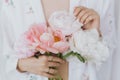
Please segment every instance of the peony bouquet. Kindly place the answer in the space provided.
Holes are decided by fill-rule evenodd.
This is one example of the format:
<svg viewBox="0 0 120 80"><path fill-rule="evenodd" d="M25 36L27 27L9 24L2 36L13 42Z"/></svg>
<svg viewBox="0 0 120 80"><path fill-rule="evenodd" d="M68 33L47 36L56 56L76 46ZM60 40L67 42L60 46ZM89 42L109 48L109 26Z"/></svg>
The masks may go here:
<svg viewBox="0 0 120 80"><path fill-rule="evenodd" d="M98 32L96 28L93 28L89 30L84 30L82 29L82 25L77 19L76 21L76 17L72 14L66 13L68 12L60 11L61 12L56 12L50 16L49 22L53 31L60 31L66 36L67 36L70 47L70 51L72 51L72 52L65 55L64 57L66 57L66 58L71 55L74 56L78 57L79 60L83 62L90 62L94 63L98 66L100 66L100 64L106 60L109 56L109 50L104 40L100 37Z"/></svg>
<svg viewBox="0 0 120 80"><path fill-rule="evenodd" d="M21 35L19 39L15 42L15 46L14 47L19 58L25 58L33 56L37 57L36 58L42 54L44 54L48 56L54 54L63 59L67 59L68 57L72 58L77 57L78 59L79 60L84 63L91 62L99 66L100 66L101 63L107 59L109 55L109 51L108 48L102 38L100 38L98 33L96 29L94 28L90 30L84 30L80 27L82 27L82 24L78 21L77 21L75 16L64 11L60 11L53 13L50 17L48 21L50 25L48 28L45 24L33 24L26 32ZM58 79L49 79L52 80L62 80L62 78Z"/></svg>

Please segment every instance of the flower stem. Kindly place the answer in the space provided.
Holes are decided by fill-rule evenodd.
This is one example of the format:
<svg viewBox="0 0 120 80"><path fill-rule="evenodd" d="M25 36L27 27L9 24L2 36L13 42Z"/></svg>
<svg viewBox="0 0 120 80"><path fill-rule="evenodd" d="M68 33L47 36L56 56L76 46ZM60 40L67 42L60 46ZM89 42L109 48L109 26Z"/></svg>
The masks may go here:
<svg viewBox="0 0 120 80"><path fill-rule="evenodd" d="M78 58L81 62L85 63L86 61L85 57L84 57L80 54L76 52L70 51L72 52L68 52L65 56L64 54L63 59L65 59L69 57L70 56L74 56Z"/></svg>
<svg viewBox="0 0 120 80"><path fill-rule="evenodd" d="M54 78L49 78L49 80L63 80L61 76L57 76Z"/></svg>

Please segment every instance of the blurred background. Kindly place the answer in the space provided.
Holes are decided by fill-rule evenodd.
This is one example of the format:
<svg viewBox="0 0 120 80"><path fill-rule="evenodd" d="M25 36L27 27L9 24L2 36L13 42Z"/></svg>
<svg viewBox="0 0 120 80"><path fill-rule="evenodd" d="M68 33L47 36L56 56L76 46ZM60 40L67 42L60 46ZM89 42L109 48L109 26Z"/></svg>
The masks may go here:
<svg viewBox="0 0 120 80"><path fill-rule="evenodd" d="M1 64L5 62L2 54L2 45L1 47L2 43L2 40L3 36L1 36L2 34L1 27L0 25L0 80L5 80L3 79L4 75L3 77L5 71L3 67L4 67L6 66L3 64ZM0 0L0 13L1 15L1 11L2 1L4 0ZM0 23L1 23L1 22L0 21Z"/></svg>
<svg viewBox="0 0 120 80"><path fill-rule="evenodd" d="M116 53L113 54L113 62L112 66L113 66L112 70L112 74L111 77L112 75L112 80L120 80L120 0L114 0L115 2L115 18L116 22L115 20L116 24L117 38L118 39L116 47Z"/></svg>

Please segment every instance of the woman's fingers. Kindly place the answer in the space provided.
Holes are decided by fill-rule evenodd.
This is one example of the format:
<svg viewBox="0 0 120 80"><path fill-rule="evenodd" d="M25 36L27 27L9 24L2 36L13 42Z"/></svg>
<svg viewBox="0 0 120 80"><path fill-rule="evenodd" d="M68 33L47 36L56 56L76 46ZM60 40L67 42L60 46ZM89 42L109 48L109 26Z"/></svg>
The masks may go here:
<svg viewBox="0 0 120 80"><path fill-rule="evenodd" d="M88 12L86 13L80 18L80 22L83 22L81 23L86 24L85 21L86 23L87 18L93 14L94 13Z"/></svg>
<svg viewBox="0 0 120 80"><path fill-rule="evenodd" d="M79 21L84 24L85 21L89 15L90 14L85 13L80 19Z"/></svg>
<svg viewBox="0 0 120 80"><path fill-rule="evenodd" d="M42 72L38 74L49 78L54 78L55 76L46 72Z"/></svg>
<svg viewBox="0 0 120 80"><path fill-rule="evenodd" d="M78 20L79 18L79 22L81 20L84 15L88 13L88 9L85 9L81 11L77 17Z"/></svg>
<svg viewBox="0 0 120 80"><path fill-rule="evenodd" d="M94 15L89 15L86 19L84 23L85 24L86 24L94 19Z"/></svg>
<svg viewBox="0 0 120 80"><path fill-rule="evenodd" d="M55 74L59 71L56 69L55 69L48 67L43 67L45 68L41 71L44 72L51 74Z"/></svg>
<svg viewBox="0 0 120 80"><path fill-rule="evenodd" d="M89 9L81 6L82 7L76 7L75 11L74 9L74 14L79 21L83 23L87 17L88 17L90 13ZM88 15L88 13L89 13L89 14Z"/></svg>
<svg viewBox="0 0 120 80"><path fill-rule="evenodd" d="M74 14L79 21L84 24L86 24L92 20L96 19L98 17L99 20L99 14L95 11L92 9L91 9L84 7L76 7L74 11Z"/></svg>
<svg viewBox="0 0 120 80"><path fill-rule="evenodd" d="M41 71L40 71L39 75L46 76L46 77L51 78L55 77L55 74L58 73L58 70L56 69L45 67L47 68L45 68Z"/></svg>
<svg viewBox="0 0 120 80"><path fill-rule="evenodd" d="M49 74L53 74L53 75L57 73L58 71L58 70L50 68L49 70Z"/></svg>
<svg viewBox="0 0 120 80"><path fill-rule="evenodd" d="M94 27L98 29L99 31L100 25L100 16L99 15L95 10L84 7L76 7L74 11L74 15L76 16L77 20L79 20L82 24L83 22L83 27L81 27L85 30L86 30L90 29Z"/></svg>
<svg viewBox="0 0 120 80"><path fill-rule="evenodd" d="M65 62L65 61L59 58L51 56L39 56L39 58L37 59L33 57L27 58L28 59L23 59L21 60L23 61L19 60L20 69L21 67L25 67L21 70L24 71L26 71L31 73L44 76L50 78L54 77L54 76L57 72L58 71L57 68L58 67L63 63ZM55 68L57 69L54 69Z"/></svg>
<svg viewBox="0 0 120 80"><path fill-rule="evenodd" d="M59 67L60 65L60 63L52 62L48 62L48 67Z"/></svg>
<svg viewBox="0 0 120 80"><path fill-rule="evenodd" d="M93 15L94 13L88 9L85 9L81 11L77 17L77 20L78 18L80 22L84 24L86 20L89 16L95 16ZM93 19L93 18L92 17L92 19Z"/></svg>
<svg viewBox="0 0 120 80"><path fill-rule="evenodd" d="M76 7L74 11L74 15L77 16L78 16L81 11L84 10L84 7L80 6L82 7Z"/></svg>
<svg viewBox="0 0 120 80"><path fill-rule="evenodd" d="M60 64L64 63L66 62L64 60L57 57L49 56L48 59L49 63L50 62L62 63Z"/></svg>

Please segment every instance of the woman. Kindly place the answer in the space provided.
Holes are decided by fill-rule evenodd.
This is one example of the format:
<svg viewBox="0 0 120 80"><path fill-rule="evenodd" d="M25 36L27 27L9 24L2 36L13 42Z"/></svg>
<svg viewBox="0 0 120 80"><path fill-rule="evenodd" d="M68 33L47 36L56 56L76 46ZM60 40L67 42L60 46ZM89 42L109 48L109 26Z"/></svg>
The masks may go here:
<svg viewBox="0 0 120 80"><path fill-rule="evenodd" d="M33 57L23 59L19 59L15 57L13 47L15 41L20 35L22 33L26 30L27 30L30 25L34 23L41 23L46 22L47 25L49 25L49 23L47 23L47 20L51 13L52 13L57 10L66 10L70 12L70 13L74 13L74 14L80 22L84 24L83 27L83 29L88 30L86 29L91 29L92 27L96 27L100 35L102 35L103 39L107 41L108 42L107 44L111 51L111 54L114 47L113 44L114 28L113 16L111 0L105 0L107 1L101 0L3 0L2 10L1 15L1 26L3 33L4 38L3 46L4 48L3 53L6 57L7 63L6 68L6 75L9 80L31 80L29 73L38 74L36 75L44 76L44 78L40 80L47 80L46 76L50 78L55 76L52 75L48 73L50 73L55 74L57 71L53 69L49 69L50 66L54 66L58 67L66 62L56 57L52 57L40 56L38 60ZM108 80L106 79L101 79L104 80ZM34 80L38 80L40 79L36 79ZM55 4L58 3L60 4Z"/></svg>

